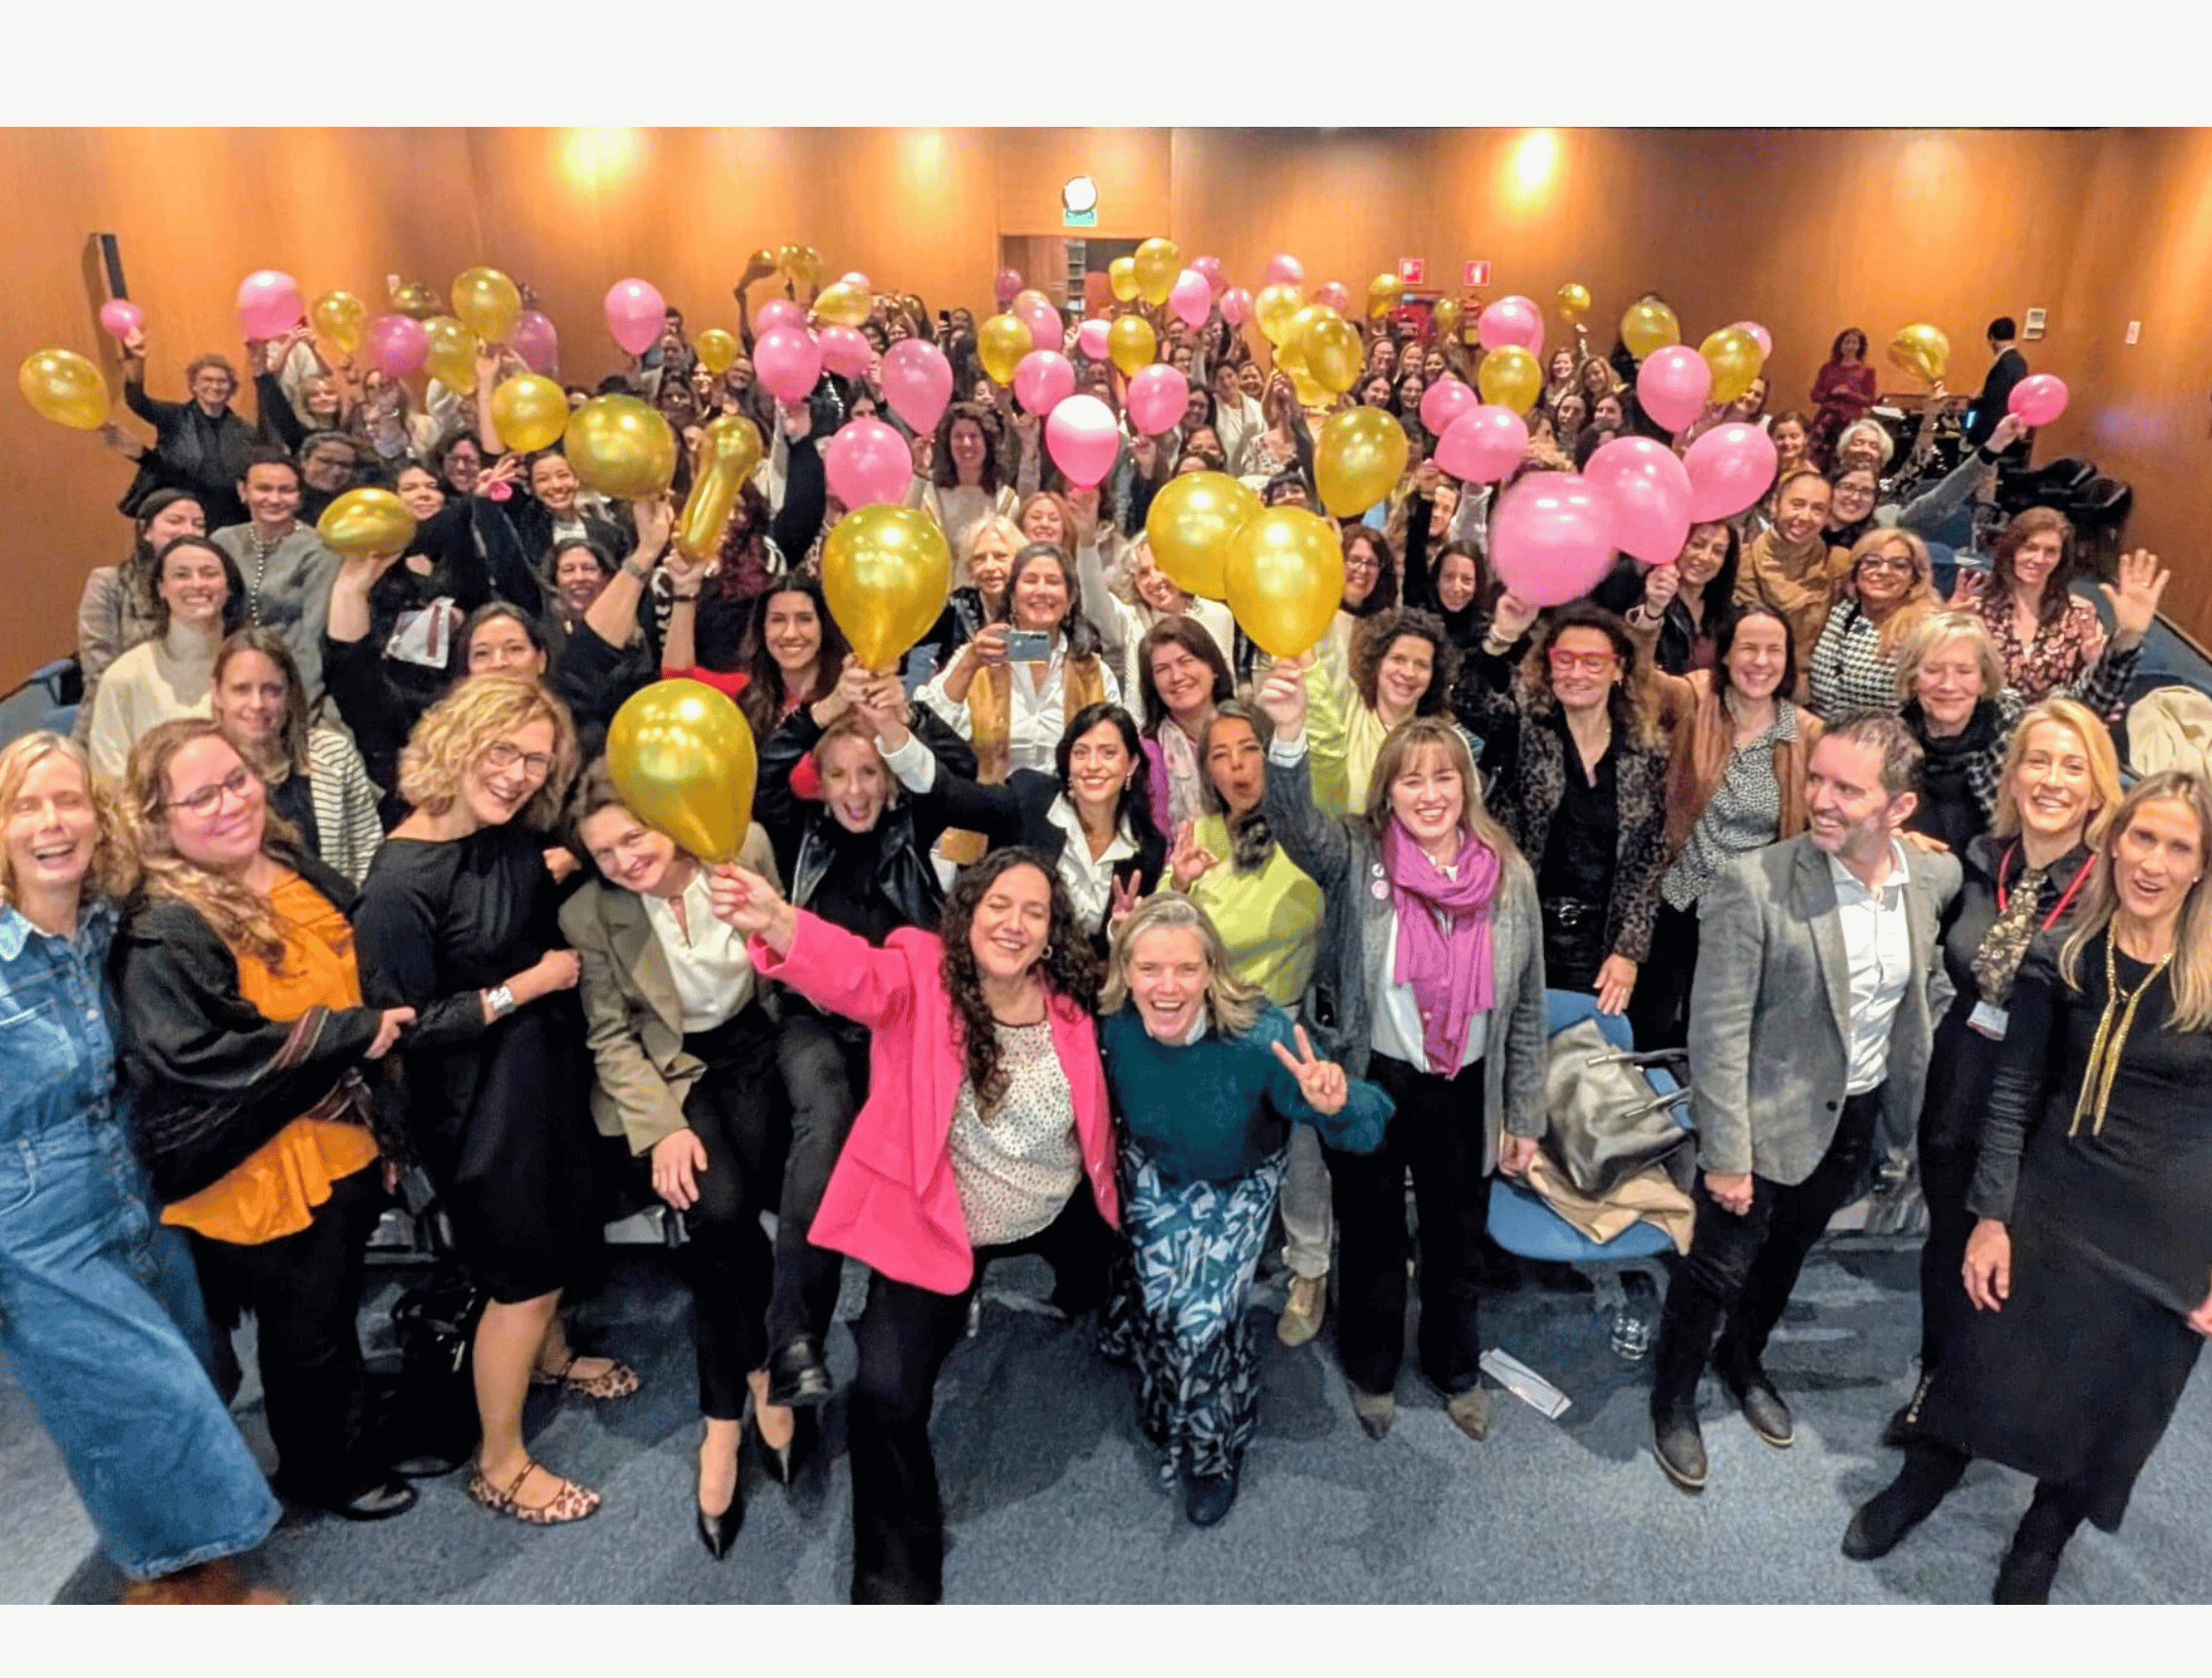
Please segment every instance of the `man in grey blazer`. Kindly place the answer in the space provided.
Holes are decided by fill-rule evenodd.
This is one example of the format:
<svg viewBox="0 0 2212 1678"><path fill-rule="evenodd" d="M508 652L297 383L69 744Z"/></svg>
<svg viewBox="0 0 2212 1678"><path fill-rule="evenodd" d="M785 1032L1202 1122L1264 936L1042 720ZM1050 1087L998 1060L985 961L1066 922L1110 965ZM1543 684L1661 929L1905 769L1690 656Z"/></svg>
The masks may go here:
<svg viewBox="0 0 2212 1678"><path fill-rule="evenodd" d="M1914 1135L1943 983L1938 925L1961 879L1955 859L1907 847L1897 836L1914 810L1921 749L1895 715L1875 712L1837 723L1820 739L1807 766L1810 832L1736 859L1702 899L1700 946L1691 1001L1688 1054L1701 1165L1692 1248L1669 1289L1654 1359L1653 1446L1663 1470L1687 1491L1702 1488L1708 1468L1696 1413L1697 1384L1710 1358L1759 1437L1779 1448L1794 1442L1791 1413L1762 1369L1762 1355L1811 1247L1861 1182L1878 1139L1899 1145Z"/></svg>

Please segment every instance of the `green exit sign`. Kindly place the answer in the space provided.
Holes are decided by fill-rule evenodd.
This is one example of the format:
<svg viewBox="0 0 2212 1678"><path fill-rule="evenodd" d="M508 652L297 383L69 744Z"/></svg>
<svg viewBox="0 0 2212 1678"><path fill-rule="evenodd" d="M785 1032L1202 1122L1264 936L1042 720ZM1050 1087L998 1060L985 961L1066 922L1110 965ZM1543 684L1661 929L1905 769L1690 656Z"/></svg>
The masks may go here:
<svg viewBox="0 0 2212 1678"><path fill-rule="evenodd" d="M1063 208L1062 221L1063 227L1076 228L1086 228L1097 226L1097 217L1095 208L1082 211L1077 211Z"/></svg>

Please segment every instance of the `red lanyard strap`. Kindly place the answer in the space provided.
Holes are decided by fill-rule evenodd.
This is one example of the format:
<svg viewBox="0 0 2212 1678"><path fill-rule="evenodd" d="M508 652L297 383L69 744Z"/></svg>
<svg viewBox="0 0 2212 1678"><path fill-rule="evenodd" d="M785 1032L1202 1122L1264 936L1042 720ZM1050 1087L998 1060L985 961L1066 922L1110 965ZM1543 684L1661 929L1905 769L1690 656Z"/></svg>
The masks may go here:
<svg viewBox="0 0 2212 1678"><path fill-rule="evenodd" d="M2076 895L2096 859L2093 854L2080 866L2042 926L2044 932L2048 933L2063 916ZM2006 911L2008 898L2005 876L2019 846L2015 845L2008 848L2000 859L1995 888L1996 905L2000 916Z"/></svg>

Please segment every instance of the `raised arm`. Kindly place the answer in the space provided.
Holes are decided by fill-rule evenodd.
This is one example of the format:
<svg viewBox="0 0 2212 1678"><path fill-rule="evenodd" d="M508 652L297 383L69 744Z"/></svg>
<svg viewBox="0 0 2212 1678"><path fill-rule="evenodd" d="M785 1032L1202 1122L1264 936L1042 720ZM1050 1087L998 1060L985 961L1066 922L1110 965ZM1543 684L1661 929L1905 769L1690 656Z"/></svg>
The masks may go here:
<svg viewBox="0 0 2212 1678"><path fill-rule="evenodd" d="M1275 723L1275 739L1269 749L1263 806L1274 835L1288 857L1326 892L1347 890L1355 855L1347 818L1325 817L1315 801L1306 727L1306 690L1301 659L1280 661L1256 692L1255 703Z"/></svg>

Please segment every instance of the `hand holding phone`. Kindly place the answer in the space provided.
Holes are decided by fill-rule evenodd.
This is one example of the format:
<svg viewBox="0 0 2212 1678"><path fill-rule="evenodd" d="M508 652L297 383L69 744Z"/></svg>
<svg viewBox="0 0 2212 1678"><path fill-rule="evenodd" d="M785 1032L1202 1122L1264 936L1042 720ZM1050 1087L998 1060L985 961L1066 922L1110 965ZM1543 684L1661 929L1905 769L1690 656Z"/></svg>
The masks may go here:
<svg viewBox="0 0 2212 1678"><path fill-rule="evenodd" d="M1053 637L1050 631L1012 629L1006 635L1006 649L1008 661L1047 662L1051 657Z"/></svg>

